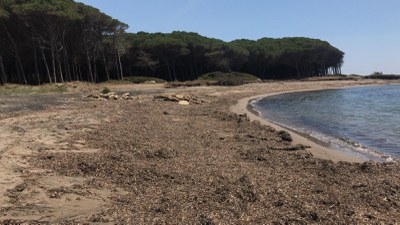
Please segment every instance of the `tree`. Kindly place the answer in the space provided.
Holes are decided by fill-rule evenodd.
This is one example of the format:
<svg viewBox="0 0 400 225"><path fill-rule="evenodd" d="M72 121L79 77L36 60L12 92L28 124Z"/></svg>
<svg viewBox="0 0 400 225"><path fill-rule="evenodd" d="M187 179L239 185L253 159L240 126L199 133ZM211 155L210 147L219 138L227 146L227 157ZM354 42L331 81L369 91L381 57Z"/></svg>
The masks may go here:
<svg viewBox="0 0 400 225"><path fill-rule="evenodd" d="M254 74L264 79L276 79L301 78L311 76L322 76L341 73L344 53L324 41L302 37L277 39L267 38L256 40L241 39L229 42L202 36L196 33L179 31L168 33L126 33L127 25L109 16L90 6L70 0L1 0L0 8L0 85L7 82L36 84L80 80L96 82L112 79L122 79L126 76L153 76L168 80L193 80L205 73L217 71L231 72L235 71Z"/></svg>

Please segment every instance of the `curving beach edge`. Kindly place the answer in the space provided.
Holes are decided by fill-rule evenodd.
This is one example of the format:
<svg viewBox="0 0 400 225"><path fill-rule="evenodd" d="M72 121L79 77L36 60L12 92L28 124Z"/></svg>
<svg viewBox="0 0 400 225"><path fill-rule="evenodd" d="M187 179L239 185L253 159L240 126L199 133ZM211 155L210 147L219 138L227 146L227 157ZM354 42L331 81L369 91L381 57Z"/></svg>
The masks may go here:
<svg viewBox="0 0 400 225"><path fill-rule="evenodd" d="M354 152L342 151L318 142L318 140L313 140L305 135L296 132L292 130L274 123L270 121L260 117L259 113L252 108L251 102L259 99L276 95L291 93L323 90L344 88L348 88L360 86L354 84L349 86L339 87L323 87L287 90L288 91L281 91L264 94L256 95L240 99L235 105L231 106L230 110L234 113L239 114L246 114L251 121L259 121L261 124L270 126L277 130L283 130L288 132L292 136L294 145L301 144L310 147L306 149L316 157L322 159L331 160L335 162L343 161L348 162L363 162L371 160L365 156L358 154ZM365 84L365 86L378 86L386 84Z"/></svg>

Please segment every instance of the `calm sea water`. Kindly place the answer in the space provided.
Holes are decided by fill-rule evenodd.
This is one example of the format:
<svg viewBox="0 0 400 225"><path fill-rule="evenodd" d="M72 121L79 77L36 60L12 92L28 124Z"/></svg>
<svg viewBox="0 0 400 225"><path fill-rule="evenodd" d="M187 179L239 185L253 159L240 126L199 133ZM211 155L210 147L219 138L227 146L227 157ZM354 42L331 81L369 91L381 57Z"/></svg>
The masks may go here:
<svg viewBox="0 0 400 225"><path fill-rule="evenodd" d="M400 85L385 85L387 86L367 87L361 87L345 89L329 90L284 94L265 98L252 102L254 109L259 112L263 118L277 123L309 135L319 140L339 149L345 149L357 152L364 155L387 160L394 158L400 159Z"/></svg>

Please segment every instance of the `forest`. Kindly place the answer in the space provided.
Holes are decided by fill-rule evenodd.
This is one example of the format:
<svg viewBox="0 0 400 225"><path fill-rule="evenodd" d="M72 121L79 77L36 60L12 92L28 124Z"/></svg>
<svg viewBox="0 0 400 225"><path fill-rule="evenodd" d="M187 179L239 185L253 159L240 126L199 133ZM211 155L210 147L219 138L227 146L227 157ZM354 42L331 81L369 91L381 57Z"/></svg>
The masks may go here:
<svg viewBox="0 0 400 225"><path fill-rule="evenodd" d="M233 71L253 74L262 79L296 79L314 76L323 76L341 73L344 53L325 41L301 37L275 39L271 38L262 38L258 40L241 39L228 42L202 36L196 33L178 31L170 33L147 33L143 32L133 33L126 32L128 25L109 16L90 6L70 0L0 0L0 83L36 84L77 81L100 82L110 80L121 80L130 76L144 76L155 77L170 81L181 81L194 80L203 74L216 71L227 72Z"/></svg>

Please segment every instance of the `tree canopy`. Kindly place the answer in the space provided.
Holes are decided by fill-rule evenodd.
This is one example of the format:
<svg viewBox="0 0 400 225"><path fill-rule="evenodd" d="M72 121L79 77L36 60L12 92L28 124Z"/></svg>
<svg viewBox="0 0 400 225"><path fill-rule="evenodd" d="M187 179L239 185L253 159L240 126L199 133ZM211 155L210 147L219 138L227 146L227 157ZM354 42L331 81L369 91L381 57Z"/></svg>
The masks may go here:
<svg viewBox="0 0 400 225"><path fill-rule="evenodd" d="M214 71L230 72L235 71L254 74L263 79L283 79L340 74L344 53L324 41L302 37L277 39L267 38L256 40L241 39L230 42L209 38L190 32L154 33L126 33L127 25L101 12L96 8L69 0L1 0L0 5L0 84L8 82L26 84L37 84L78 80L96 82L112 79L122 79L126 76L148 76L157 77L167 80L193 80L206 73Z"/></svg>

